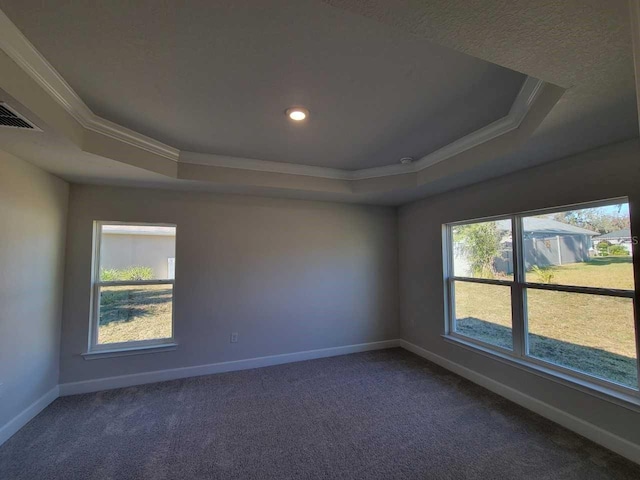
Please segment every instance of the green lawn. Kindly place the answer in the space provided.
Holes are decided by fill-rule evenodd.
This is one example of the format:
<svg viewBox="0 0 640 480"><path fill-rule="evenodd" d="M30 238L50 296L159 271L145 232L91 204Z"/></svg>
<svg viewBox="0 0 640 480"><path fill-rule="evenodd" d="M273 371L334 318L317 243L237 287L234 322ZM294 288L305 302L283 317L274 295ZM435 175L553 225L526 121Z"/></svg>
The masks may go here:
<svg viewBox="0 0 640 480"><path fill-rule="evenodd" d="M98 342L102 344L163 338L170 338L172 334L172 285L146 285L142 286L103 287L101 293L101 303L99 323Z"/></svg>
<svg viewBox="0 0 640 480"><path fill-rule="evenodd" d="M637 377L635 335L633 320L633 305L630 299L528 289L528 302L529 352L533 356L637 388ZM456 282L456 304L457 332L507 348L512 348L510 295L508 287ZM633 285L631 257L601 257L585 263L553 267L554 278L552 283L631 289ZM537 282L535 273L527 273L527 281Z"/></svg>
<svg viewBox="0 0 640 480"><path fill-rule="evenodd" d="M548 267L553 273L554 277L552 283L564 285L570 285L633 290L633 273L632 258L629 256L613 256L611 257L596 257L588 262L569 264L556 267ZM527 272L526 276L526 280L530 282L539 282L538 275L532 272Z"/></svg>

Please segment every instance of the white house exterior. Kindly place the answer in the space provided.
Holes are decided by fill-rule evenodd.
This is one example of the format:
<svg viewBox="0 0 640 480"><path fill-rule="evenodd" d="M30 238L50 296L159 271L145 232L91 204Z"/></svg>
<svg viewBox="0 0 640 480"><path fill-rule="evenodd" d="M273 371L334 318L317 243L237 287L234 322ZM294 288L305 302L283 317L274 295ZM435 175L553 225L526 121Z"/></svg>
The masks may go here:
<svg viewBox="0 0 640 480"><path fill-rule="evenodd" d="M154 279L173 279L175 275L175 245L176 231L175 227L138 226L124 225L103 225L102 229L101 252L100 256L102 269L125 269L132 266L138 266L151 267Z"/></svg>
<svg viewBox="0 0 640 480"><path fill-rule="evenodd" d="M612 245L620 245L624 247L631 255L632 253L632 237L630 229L623 229L615 231L602 235L593 238L594 249L597 245L597 244L603 241L609 242Z"/></svg>

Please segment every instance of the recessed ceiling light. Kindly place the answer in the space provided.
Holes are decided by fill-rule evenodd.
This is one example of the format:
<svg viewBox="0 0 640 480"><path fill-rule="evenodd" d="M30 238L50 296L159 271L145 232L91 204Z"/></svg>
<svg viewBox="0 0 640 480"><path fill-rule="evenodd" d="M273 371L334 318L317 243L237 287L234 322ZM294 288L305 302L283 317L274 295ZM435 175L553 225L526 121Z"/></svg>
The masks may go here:
<svg viewBox="0 0 640 480"><path fill-rule="evenodd" d="M400 163L405 165L408 164L412 163L413 159L412 157L403 157L400 159Z"/></svg>
<svg viewBox="0 0 640 480"><path fill-rule="evenodd" d="M286 110L286 115L292 120L298 122L305 120L309 115L309 110L303 107L292 107Z"/></svg>

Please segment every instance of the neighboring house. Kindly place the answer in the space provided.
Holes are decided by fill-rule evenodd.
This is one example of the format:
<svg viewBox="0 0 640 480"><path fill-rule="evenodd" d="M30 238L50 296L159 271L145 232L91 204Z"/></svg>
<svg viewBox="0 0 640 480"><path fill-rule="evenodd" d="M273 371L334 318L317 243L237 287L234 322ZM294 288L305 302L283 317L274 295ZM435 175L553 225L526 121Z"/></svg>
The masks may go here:
<svg viewBox="0 0 640 480"><path fill-rule="evenodd" d="M613 245L621 245L628 250L631 255L632 251L632 238L630 229L622 229L601 235L593 238L593 247L596 248L597 244L603 241L608 242Z"/></svg>
<svg viewBox="0 0 640 480"><path fill-rule="evenodd" d="M104 225L101 247L101 269L123 269L133 266L140 266L151 267L155 279L173 279L175 275L175 227L116 225Z"/></svg>
<svg viewBox="0 0 640 480"><path fill-rule="evenodd" d="M588 261L591 257L590 253L592 238L599 234L593 231L547 218L528 217L523 219L523 244L525 267L527 271L535 265L540 267ZM513 273L513 263L511 229L510 220L501 220L496 222L498 229L504 233L501 243L504 247L501 258L497 259L494 264L496 271L508 274ZM458 244L454 249L455 274L461 276L469 276L469 263L464 252L464 245Z"/></svg>

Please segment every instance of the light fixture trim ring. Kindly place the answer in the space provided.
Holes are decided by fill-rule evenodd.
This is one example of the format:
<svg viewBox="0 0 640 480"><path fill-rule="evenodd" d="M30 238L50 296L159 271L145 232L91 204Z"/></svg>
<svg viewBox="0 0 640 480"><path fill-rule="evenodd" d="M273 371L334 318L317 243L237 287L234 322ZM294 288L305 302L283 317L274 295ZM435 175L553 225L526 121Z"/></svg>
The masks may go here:
<svg viewBox="0 0 640 480"><path fill-rule="evenodd" d="M299 106L294 106L289 108L285 112L286 116L291 120L296 122L300 122L308 119L309 115L309 111L307 108Z"/></svg>

